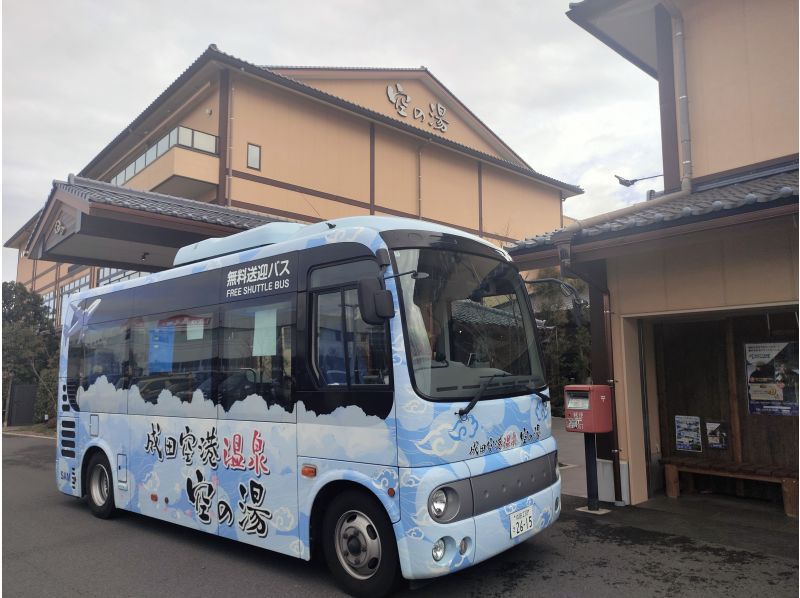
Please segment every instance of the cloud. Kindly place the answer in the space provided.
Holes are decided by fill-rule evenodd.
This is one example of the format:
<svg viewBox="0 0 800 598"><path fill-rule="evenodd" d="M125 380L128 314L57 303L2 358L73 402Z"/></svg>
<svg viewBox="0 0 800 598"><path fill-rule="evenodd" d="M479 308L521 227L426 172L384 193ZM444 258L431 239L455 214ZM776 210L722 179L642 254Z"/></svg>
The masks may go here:
<svg viewBox="0 0 800 598"><path fill-rule="evenodd" d="M251 2L236 6L201 0L188 5L147 0L114 4L112 9L91 0L64 2L45 0L36 3L12 2L3 6L3 240L7 240L45 202L52 181L79 171L213 42L222 50L257 64L338 65L401 67L425 65L480 118L538 172L585 187L586 195L567 201L566 212L581 217L644 198L645 182L630 191L617 185L613 173L632 178L661 172L657 89L656 82L567 19L568 2L448 0L443 2L349 0L334 2ZM3 249L3 280L15 277L16 251Z"/></svg>

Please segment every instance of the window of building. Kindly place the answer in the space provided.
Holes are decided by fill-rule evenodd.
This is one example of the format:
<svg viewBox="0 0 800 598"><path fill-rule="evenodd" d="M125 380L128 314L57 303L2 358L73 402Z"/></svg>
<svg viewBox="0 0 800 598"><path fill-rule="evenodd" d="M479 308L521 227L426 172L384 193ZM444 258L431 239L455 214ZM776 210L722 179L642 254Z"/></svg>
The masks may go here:
<svg viewBox="0 0 800 598"><path fill-rule="evenodd" d="M131 394L129 400L129 413L199 417L216 417L216 406L213 401L213 372L215 353L216 320L213 311L191 310L174 313L152 315L134 320L131 327L132 345L132 361Z"/></svg>
<svg viewBox="0 0 800 598"><path fill-rule="evenodd" d="M217 149L216 148L217 138L212 135L198 131L194 131L192 145L196 149L212 153L216 153Z"/></svg>
<svg viewBox="0 0 800 598"><path fill-rule="evenodd" d="M229 418L262 420L268 408L276 404L287 410L291 402L292 349L295 320L293 300L263 300L247 305L226 305L222 317L221 368L219 394L223 408Z"/></svg>
<svg viewBox="0 0 800 598"><path fill-rule="evenodd" d="M42 295L42 301L44 305L48 311L48 316L53 320L55 313L54 309L55 307L55 295L54 291L51 291Z"/></svg>
<svg viewBox="0 0 800 598"><path fill-rule="evenodd" d="M115 268L103 267L99 269L97 286L102 286L121 281L138 278L143 274L138 271L121 269Z"/></svg>
<svg viewBox="0 0 800 598"><path fill-rule="evenodd" d="M384 385L389 383L389 348L385 325L370 325L363 321L359 309L356 288L337 290L316 295L315 306L314 341L314 361L320 382L324 385L346 385L350 386L369 385Z"/></svg>
<svg viewBox="0 0 800 598"><path fill-rule="evenodd" d="M178 127L178 144L190 147L192 146L192 130L188 128L184 127Z"/></svg>
<svg viewBox="0 0 800 598"><path fill-rule="evenodd" d="M247 148L247 167L252 169L261 170L261 147L254 144L248 143Z"/></svg>

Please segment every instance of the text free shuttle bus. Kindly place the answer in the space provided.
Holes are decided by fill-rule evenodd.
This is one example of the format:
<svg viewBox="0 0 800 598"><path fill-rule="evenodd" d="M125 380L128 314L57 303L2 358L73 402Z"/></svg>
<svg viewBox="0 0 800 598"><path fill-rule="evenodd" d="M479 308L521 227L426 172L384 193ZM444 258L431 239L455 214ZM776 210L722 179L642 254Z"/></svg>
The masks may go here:
<svg viewBox="0 0 800 598"><path fill-rule="evenodd" d="M524 284L506 252L474 236L424 221L360 216L309 225L278 223L183 248L176 258L177 268L80 293L69 299L61 341L56 477L60 492L86 497L95 516L108 517L117 509L125 509L308 560L319 547L339 584L357 596L385 593L399 574L408 579L430 578L466 568L524 541L554 522L560 513L560 477L534 321Z"/></svg>

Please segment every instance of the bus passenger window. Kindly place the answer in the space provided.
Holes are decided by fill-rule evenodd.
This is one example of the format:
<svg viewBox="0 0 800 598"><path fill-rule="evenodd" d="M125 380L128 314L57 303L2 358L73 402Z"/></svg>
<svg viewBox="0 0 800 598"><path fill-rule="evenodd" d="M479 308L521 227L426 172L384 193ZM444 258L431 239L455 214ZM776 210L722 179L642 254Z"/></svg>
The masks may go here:
<svg viewBox="0 0 800 598"><path fill-rule="evenodd" d="M216 409L212 397L215 322L213 313L184 313L148 316L134 321L132 326L133 346L133 373L131 385L136 387L139 397L133 392L129 401L129 412L158 415L177 415L208 417L215 415Z"/></svg>
<svg viewBox="0 0 800 598"><path fill-rule="evenodd" d="M292 301L286 300L271 303L265 300L257 304L241 307L234 305L227 306L223 315L220 389L221 403L225 412L230 416L243 419L259 419L269 407L276 404L286 408L291 404L292 378L292 340L295 318L295 313Z"/></svg>
<svg viewBox="0 0 800 598"><path fill-rule="evenodd" d="M314 359L320 381L324 385L346 385L353 386L390 384L389 364L390 354L385 325L371 325L364 322L359 312L357 292L354 288L320 294L316 296Z"/></svg>
<svg viewBox="0 0 800 598"><path fill-rule="evenodd" d="M77 395L80 409L84 411L107 413L125 413L130 370L129 351L129 330L127 320L88 325L83 340L83 357L80 374L82 392Z"/></svg>
<svg viewBox="0 0 800 598"><path fill-rule="evenodd" d="M129 331L127 321L120 321L88 326L83 342L85 352L83 361L82 384L84 391L93 385L104 381L118 389L126 388L128 380L129 357L128 352Z"/></svg>

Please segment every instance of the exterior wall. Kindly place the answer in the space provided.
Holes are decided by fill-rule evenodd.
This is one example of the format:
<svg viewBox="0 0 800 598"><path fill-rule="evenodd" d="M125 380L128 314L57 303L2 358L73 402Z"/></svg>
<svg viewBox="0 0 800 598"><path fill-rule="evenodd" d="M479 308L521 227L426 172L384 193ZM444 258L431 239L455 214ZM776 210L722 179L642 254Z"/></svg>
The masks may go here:
<svg viewBox="0 0 800 598"><path fill-rule="evenodd" d="M701 2L678 0L685 24L688 88L692 145L693 177L699 177L798 153L798 4L791 0L709 0Z"/></svg>
<svg viewBox="0 0 800 598"><path fill-rule="evenodd" d="M288 190L234 177L231 182L231 195L235 202L235 206L258 211L284 218L304 222L311 222L348 216L368 215L370 211L366 208L361 208L311 195Z"/></svg>
<svg viewBox="0 0 800 598"><path fill-rule="evenodd" d="M18 256L16 277L16 281L28 285L32 278L34 273L34 261L24 256L22 250L18 250Z"/></svg>
<svg viewBox="0 0 800 598"><path fill-rule="evenodd" d="M185 112L180 113L175 120L175 125L180 125L213 135L218 136L219 132L219 90L213 85L212 88L198 100L191 105Z"/></svg>
<svg viewBox="0 0 800 598"><path fill-rule="evenodd" d="M233 170L245 172L365 202L369 201L369 166L370 156L369 123L305 98L253 80L238 77L233 81L232 132L232 145L231 162ZM247 169L246 152L248 142L261 146L261 171Z"/></svg>
<svg viewBox="0 0 800 598"><path fill-rule="evenodd" d="M482 174L482 183L483 223L485 230L516 239L521 239L531 235L531 231L549 232L561 228L560 211L561 198L557 190L525 181L514 175L495 167L483 165Z"/></svg>
<svg viewBox="0 0 800 598"><path fill-rule="evenodd" d="M418 165L424 145L411 137L394 134L383 127L375 127L375 197L376 205L390 208L414 215L419 215L418 199L419 195Z"/></svg>
<svg viewBox="0 0 800 598"><path fill-rule="evenodd" d="M477 231L479 227L479 218L478 214L479 200L477 165L475 161L429 145L422 152L421 184L422 188L422 204L421 213L424 218L452 224Z"/></svg>
<svg viewBox="0 0 800 598"><path fill-rule="evenodd" d="M387 78L369 79L351 79L323 78L311 76L307 78L296 71L291 75L311 86L422 129L429 133L444 137L497 157L509 159L509 151L502 155L466 122L466 115L458 106L456 102L446 97L439 97L419 78L411 78L405 73L400 74L398 78L392 78L389 72ZM406 110L407 117L401 116L387 96L387 86L395 86L399 82L410 98ZM430 104L438 102L446 107L445 117L448 123L447 132L439 132L429 125ZM421 122L413 118L415 106L423 110L425 121ZM427 78L428 74L422 73L418 77Z"/></svg>
<svg viewBox="0 0 800 598"><path fill-rule="evenodd" d="M259 81L238 75L233 82L231 164L233 173L230 190L232 205L303 221L370 213L370 122ZM530 234L560 228L560 192L526 178L487 164L482 165L482 181L479 185L478 161L460 154L419 140L381 125L374 125L374 190L375 212L423 218L443 222L475 232L482 232L495 242L525 237ZM247 168L246 151L248 142L261 147L261 169ZM483 231L479 209L481 192L483 196Z"/></svg>
<svg viewBox="0 0 800 598"><path fill-rule="evenodd" d="M616 391L620 459L629 463L631 500L633 504L647 500L647 486L644 441L637 318L669 314L713 312L772 305L789 305L798 303L798 259L797 234L791 218L770 220L756 225L744 225L721 232L687 234L669 246L643 246L637 251L628 250L626 255L607 259L608 284L611 297L614 375L619 382ZM650 364L647 375L650 412L651 450L660 451L657 422L653 428L655 387L652 355L648 358L646 352L645 362Z"/></svg>

